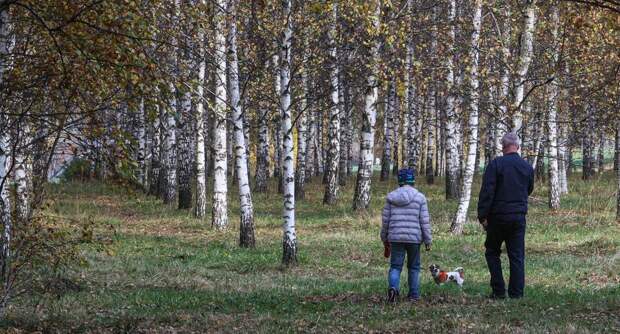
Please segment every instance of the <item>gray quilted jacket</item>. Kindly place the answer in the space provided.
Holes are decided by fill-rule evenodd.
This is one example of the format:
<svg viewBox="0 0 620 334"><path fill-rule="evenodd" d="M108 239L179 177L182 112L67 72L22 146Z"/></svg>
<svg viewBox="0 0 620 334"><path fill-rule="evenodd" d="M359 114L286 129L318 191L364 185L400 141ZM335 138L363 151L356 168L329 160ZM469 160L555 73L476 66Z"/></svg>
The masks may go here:
<svg viewBox="0 0 620 334"><path fill-rule="evenodd" d="M416 189L408 185L405 185L393 191L387 195L386 202L382 215L381 241L411 243L421 243L430 244L432 241L430 218L426 199L424 195Z"/></svg>

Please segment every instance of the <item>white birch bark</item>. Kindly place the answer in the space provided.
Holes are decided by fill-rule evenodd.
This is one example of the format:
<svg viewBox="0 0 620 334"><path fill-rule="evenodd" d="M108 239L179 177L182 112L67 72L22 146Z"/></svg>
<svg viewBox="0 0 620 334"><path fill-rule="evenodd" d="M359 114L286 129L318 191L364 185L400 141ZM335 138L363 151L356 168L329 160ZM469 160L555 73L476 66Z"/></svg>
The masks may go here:
<svg viewBox="0 0 620 334"><path fill-rule="evenodd" d="M218 229L224 229L228 227L227 189L227 149L226 98L227 94L226 89L227 82L226 71L226 38L225 34L226 24L227 0L217 0L215 17L214 18L216 27L214 53L216 85L215 90L213 150L214 158L214 181L212 203L212 226Z"/></svg>
<svg viewBox="0 0 620 334"><path fill-rule="evenodd" d="M558 126L557 120L559 91L558 82L555 80L549 85L550 103L547 121L548 141L548 150L549 154L548 158L549 166L549 208L555 211L560 208L560 188L558 158L558 143L557 132ZM553 5L551 13L551 20L553 40L558 44L559 23L559 7L557 3ZM557 69L559 60L559 51L556 44L552 56L553 64Z"/></svg>
<svg viewBox="0 0 620 334"><path fill-rule="evenodd" d="M413 34L411 33L407 41L405 65L405 95L406 121L407 125L406 130L406 144L407 150L402 153L407 155L407 167L413 169L418 174L419 156L421 138L418 129L418 119L419 111L416 103L417 99L416 88L414 84L413 68L414 56ZM411 20L412 27L414 23L414 10L413 1L409 1Z"/></svg>
<svg viewBox="0 0 620 334"><path fill-rule="evenodd" d="M175 115L176 111L176 89L173 83L169 83L169 99L165 116L166 122L164 128L166 132L164 146L164 157L163 161L165 174L164 179L163 191L162 195L164 204L171 204L175 202L177 197L177 177L176 154L176 129L177 127Z"/></svg>
<svg viewBox="0 0 620 334"><path fill-rule="evenodd" d="M369 72L367 75L364 102L364 110L362 116L362 120L360 147L360 160L354 197L353 207L355 210L366 209L369 207L371 195L371 179L373 171L374 155L374 141L376 117L377 112L376 107L378 92L378 66L380 42L376 36L371 43ZM372 6L374 7L371 19L372 25L371 29L373 33L378 34L380 22L381 9L379 0L373 0Z"/></svg>
<svg viewBox="0 0 620 334"><path fill-rule="evenodd" d="M160 174L161 162L160 158L161 150L161 126L160 122L161 116L161 109L158 103L153 106L156 110L156 116L152 124L151 145L150 160L149 179L150 181L148 193L151 195L159 197L160 193Z"/></svg>
<svg viewBox="0 0 620 334"><path fill-rule="evenodd" d="M195 126L195 173L196 193L194 215L196 218L203 219L206 215L206 206L207 202L206 191L206 176L205 141L205 96L204 91L206 68L206 52L204 42L203 44L205 33L201 28L198 35L198 53L199 57L197 78L196 95L196 105L194 118ZM199 0L202 5L206 5L206 0Z"/></svg>
<svg viewBox="0 0 620 334"><path fill-rule="evenodd" d="M536 25L536 0L524 0L526 8L523 24L523 28L515 81L515 89L513 107L513 123L512 132L520 134L523 121L523 114L521 110L524 98L524 91L529 67L532 60L534 36Z"/></svg>
<svg viewBox="0 0 620 334"><path fill-rule="evenodd" d="M469 74L470 90L470 107L468 125L468 150L463 177L462 188L460 192L458 208L451 227L451 233L460 235L466 222L470 202L473 179L476 167L476 156L478 151L479 105L480 100L478 71L480 38L482 11L482 0L475 0L473 6L473 30L471 38L470 53L470 61L471 61Z"/></svg>
<svg viewBox="0 0 620 334"><path fill-rule="evenodd" d="M499 94L499 117L497 118L494 136L495 140L495 156L501 156L502 150L501 138L508 132L507 119L509 101L510 81L510 73L511 53L510 49L511 43L511 16L510 5L506 3L504 7L504 20L501 35L501 47L500 47L502 62L503 64L501 68Z"/></svg>
<svg viewBox="0 0 620 334"><path fill-rule="evenodd" d="M434 84L431 83L431 88L428 99L427 118L427 134L426 157L425 166L426 182L429 184L434 184L435 169L433 165L435 158L436 153L434 147L435 149L435 135L436 125L435 114L437 99Z"/></svg>
<svg viewBox="0 0 620 334"><path fill-rule="evenodd" d="M296 199L300 200L305 198L306 164L308 154L307 145L308 116L309 112L308 107L308 100L309 90L306 66L308 60L306 56L307 52L306 47L306 42L304 39L304 54L300 70L301 72L301 80L302 92L301 103L299 111L300 113L297 126L297 142L298 148L295 181L295 191Z"/></svg>
<svg viewBox="0 0 620 334"><path fill-rule="evenodd" d="M293 132L290 105L291 105L290 86L290 71L292 28L291 0L282 0L283 18L285 21L285 26L281 37L280 88L281 124L281 132L283 135L283 186L284 194L283 223L283 250L282 263L286 266L295 265L297 262L297 240L295 226L295 185L294 180L295 174L293 150Z"/></svg>
<svg viewBox="0 0 620 334"><path fill-rule="evenodd" d="M327 180L323 202L325 204L333 204L336 202L339 188L338 171L340 156L340 116L339 85L337 41L337 28L338 12L337 1L332 2L330 26L329 33L329 43L330 71L329 75L330 85L330 109L329 118L328 141L329 148L327 154L326 174Z"/></svg>
<svg viewBox="0 0 620 334"><path fill-rule="evenodd" d="M254 215L252 198L250 189L246 147L242 107L240 103L239 72L237 49L237 0L229 0L229 11L230 15L229 24L228 41L229 91L230 104L232 111L235 163L237 181L239 189L240 215L240 234L239 243L241 247L255 247L254 222Z"/></svg>
<svg viewBox="0 0 620 334"><path fill-rule="evenodd" d="M446 136L446 176L445 180L446 184L446 199L455 199L458 197L459 175L459 163L458 140L457 129L458 123L456 109L456 95L455 72L454 57L456 57L456 24L455 20L456 12L456 0L451 0L448 13L449 28L448 33L449 53L446 59L447 76L446 81L447 85L446 89L448 95L446 101L446 122L445 126Z"/></svg>
<svg viewBox="0 0 620 334"><path fill-rule="evenodd" d="M259 193L263 193L267 192L267 180L269 176L270 161L269 160L269 150L270 142L269 144L268 110L266 107L259 103L258 111L259 113L258 117L259 117L258 139L256 157L257 161L255 179L256 184L254 190Z"/></svg>
<svg viewBox="0 0 620 334"><path fill-rule="evenodd" d="M177 152L178 157L177 161L178 169L178 209L190 209L192 205L192 189L191 184L193 163L192 144L194 135L191 120L192 109L191 100L191 93L187 89L180 94L178 114L179 118L179 123L177 127L178 131L178 146Z"/></svg>
<svg viewBox="0 0 620 334"><path fill-rule="evenodd" d="M18 223L27 221L30 215L30 211L31 207L30 202L31 198L29 185L31 176L32 168L28 154L28 148L31 140L30 127L27 119L19 120L17 125L19 129L15 136L14 140L17 141L16 149L13 155L13 179L15 187L15 218Z"/></svg>

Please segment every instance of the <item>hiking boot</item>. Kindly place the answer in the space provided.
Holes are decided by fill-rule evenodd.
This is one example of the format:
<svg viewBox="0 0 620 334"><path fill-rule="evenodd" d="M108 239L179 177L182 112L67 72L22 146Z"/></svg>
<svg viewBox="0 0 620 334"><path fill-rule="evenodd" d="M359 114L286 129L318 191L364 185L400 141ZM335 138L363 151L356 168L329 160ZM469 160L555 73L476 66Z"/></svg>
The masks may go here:
<svg viewBox="0 0 620 334"><path fill-rule="evenodd" d="M408 299L409 302L413 304L415 304L419 302L420 300L420 298L418 297L409 296Z"/></svg>
<svg viewBox="0 0 620 334"><path fill-rule="evenodd" d="M397 290L393 288L390 288L388 291L388 295L387 299L388 303L394 303L397 301L398 297L399 294Z"/></svg>

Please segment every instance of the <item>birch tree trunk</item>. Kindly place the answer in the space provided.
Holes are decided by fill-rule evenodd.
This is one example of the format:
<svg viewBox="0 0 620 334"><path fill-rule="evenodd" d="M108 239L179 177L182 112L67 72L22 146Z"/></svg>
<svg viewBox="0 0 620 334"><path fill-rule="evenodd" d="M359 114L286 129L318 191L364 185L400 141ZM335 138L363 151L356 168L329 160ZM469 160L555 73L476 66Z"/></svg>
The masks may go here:
<svg viewBox="0 0 620 334"><path fill-rule="evenodd" d="M306 55L307 51L305 47L306 43L304 40L304 54L300 70L301 72L301 83L303 94L301 98L300 113L297 126L297 135L298 133L297 142L298 148L295 181L295 191L296 199L301 200L305 198L306 161L308 151L307 148L307 122L309 112L308 107L308 97L309 91L307 73L305 66L307 59Z"/></svg>
<svg viewBox="0 0 620 334"><path fill-rule="evenodd" d="M469 75L470 89L470 110L468 124L468 129L469 133L468 140L468 150L459 201L457 211L451 227L451 232L458 235L462 234L463 227L466 222L470 201L474 173L477 166L475 165L478 148L478 129L479 117L478 113L479 101L479 80L478 76L479 54L480 38L482 11L482 0L475 0L473 6L473 30L471 39L470 54L470 71Z"/></svg>
<svg viewBox="0 0 620 334"><path fill-rule="evenodd" d="M392 162L392 137L394 125L393 107L395 103L395 97L396 93L395 91L394 82L390 82L388 89L387 100L384 110L384 140L382 162L380 178L381 181L385 181L389 178Z"/></svg>
<svg viewBox="0 0 620 334"><path fill-rule="evenodd" d="M529 67L532 60L533 46L534 36L536 24L536 0L524 0L526 8L523 24L523 30L520 48L515 84L515 90L513 106L513 123L512 132L516 133L520 133L523 121L523 115L521 109L524 98L524 91Z"/></svg>
<svg viewBox="0 0 620 334"><path fill-rule="evenodd" d="M548 141L548 150L549 154L548 158L549 166L549 209L556 211L560 208L560 186L558 160L557 118L558 108L558 100L559 90L558 83L554 80L549 87L550 101L549 113L547 121ZM558 32L559 28L559 8L557 3L553 5L551 15L552 33L554 41L559 44ZM558 45L555 46L552 57L554 65L558 68L559 56Z"/></svg>
<svg viewBox="0 0 620 334"><path fill-rule="evenodd" d="M227 184L227 127L226 120L227 96L226 87L227 83L226 62L226 38L225 34L226 26L227 0L217 0L215 8L216 12L214 18L216 27L214 53L216 66L215 71L216 81L214 111L214 134L213 138L214 162L214 181L212 203L212 226L218 229L224 229L228 227L227 202L227 193L228 189Z"/></svg>
<svg viewBox="0 0 620 334"><path fill-rule="evenodd" d="M266 193L268 189L267 180L269 176L270 163L269 158L269 123L268 119L269 115L268 110L263 104L259 102L258 113L258 121L259 125L258 130L258 142L256 148L257 149L256 156L257 161L255 179L256 184L255 191L259 193Z"/></svg>
<svg viewBox="0 0 620 334"><path fill-rule="evenodd" d="M176 100L176 89L173 83L169 83L169 98L165 118L166 120L165 127L164 157L163 161L165 173L162 195L164 204L170 205L176 201L177 195L177 182L176 149L176 130L177 126L175 117L177 101Z"/></svg>
<svg viewBox="0 0 620 334"><path fill-rule="evenodd" d="M400 129L403 122L403 117L401 111L400 104L400 100L398 95L396 95L392 111L393 119L393 155L392 162L393 160L392 174L397 175L400 168L400 157L399 153L400 141Z"/></svg>
<svg viewBox="0 0 620 334"><path fill-rule="evenodd" d="M138 130L137 137L138 143L137 160L138 166L137 175L137 179L138 183L142 189L147 190L148 188L148 181L147 146L147 140L148 132L146 126L146 112L145 107L144 98L141 98L139 103L138 110Z"/></svg>
<svg viewBox="0 0 620 334"><path fill-rule="evenodd" d="M192 173L192 144L193 131L191 121L192 106L191 105L191 95L189 91L185 91L180 94L179 109L179 124L178 128L179 132L178 149L178 184L178 209L185 209L191 208L192 204L192 189L191 185Z"/></svg>
<svg viewBox="0 0 620 334"><path fill-rule="evenodd" d="M196 105L194 118L195 124L195 163L196 173L195 177L196 187L196 194L194 214L195 218L203 219L206 215L206 206L207 202L206 187L206 177L205 138L205 110L204 106L205 96L204 91L206 68L206 57L205 46L202 42L204 39L204 31L200 30L199 35L198 53L199 58L197 78L196 97ZM207 0L201 0L201 4L205 4Z"/></svg>
<svg viewBox="0 0 620 334"><path fill-rule="evenodd" d="M599 129L597 130L599 135L598 142L599 144L597 154L597 168L599 173L603 173L605 169L604 158L605 147L606 145L605 130L603 129Z"/></svg>
<svg viewBox="0 0 620 334"><path fill-rule="evenodd" d="M294 181L295 173L293 151L293 132L290 105L291 105L290 86L290 72L292 27L291 0L282 0L283 17L285 24L281 39L281 48L280 77L281 85L280 89L281 123L281 132L283 135L283 152L284 156L283 165L283 182L284 194L283 223L283 251L282 262L284 266L297 265L297 241L295 227L295 185Z"/></svg>
<svg viewBox="0 0 620 334"><path fill-rule="evenodd" d="M351 128L352 124L351 119L351 114L349 90L349 84L344 73L341 70L339 84L341 97L339 98L341 107L340 115L341 121L340 150L338 181L340 186L345 186L349 175L348 168L348 163L350 158L351 136Z"/></svg>
<svg viewBox="0 0 620 334"><path fill-rule="evenodd" d="M277 107L276 117L274 117L274 131L275 145L274 150L275 154L274 175L278 180L277 189L278 193L283 193L282 162L283 156L283 142L283 135L281 125L282 111ZM281 92L281 82L279 62L280 62L280 57L277 52L272 56L272 60L274 72L274 85L275 91L278 97Z"/></svg>
<svg viewBox="0 0 620 334"><path fill-rule="evenodd" d="M160 158L161 150L161 125L160 121L161 117L161 110L160 106L157 102L154 106L156 116L152 124L151 135L151 151L150 153L151 157L150 161L149 178L150 182L148 191L150 195L159 197L161 188L160 181L160 172L161 162Z"/></svg>
<svg viewBox="0 0 620 334"><path fill-rule="evenodd" d="M18 129L14 139L17 143L13 146L15 150L13 154L13 176L15 187L15 218L17 223L26 222L30 215L30 188L29 186L32 168L29 158L27 148L29 145L31 135L28 120L25 118L17 122Z"/></svg>
<svg viewBox="0 0 620 334"><path fill-rule="evenodd" d="M434 184L434 176L435 176L433 164L435 160L435 122L436 96L435 89L431 83L431 88L430 93L428 98L427 123L427 136L426 159L426 163L425 161L426 168L425 172L426 176L426 180L427 184Z"/></svg>
<svg viewBox="0 0 620 334"><path fill-rule="evenodd" d="M375 37L370 50L370 72L367 77L366 84L364 111L362 115L362 121L360 147L360 165L359 165L353 205L353 210L367 209L370 203L370 197L371 179L373 171L374 155L374 140L376 117L376 111L378 79L378 63L380 43L379 38ZM378 34L380 22L381 8L379 0L374 0L372 4L374 7L371 20L373 33Z"/></svg>
<svg viewBox="0 0 620 334"><path fill-rule="evenodd" d="M329 34L330 81L330 112L329 116L328 145L326 172L327 181L323 201L324 204L333 204L337 201L339 186L338 171L340 156L340 116L339 85L337 41L337 29L338 11L337 2L333 2L332 4Z"/></svg>
<svg viewBox="0 0 620 334"><path fill-rule="evenodd" d="M503 148L502 149L501 139L506 132L508 132L507 120L509 100L510 82L510 69L508 65L511 63L511 53L510 49L511 43L511 17L510 4L506 3L504 6L504 22L501 33L501 57L503 65L501 68L499 94L499 108L500 114L497 120L494 134L496 151L494 156L501 156Z"/></svg>
<svg viewBox="0 0 620 334"><path fill-rule="evenodd" d="M594 123L592 107L587 106L587 111L586 122L587 128L582 130L583 135L582 142L582 178L585 180L589 180L593 177L594 173L594 159L592 131L595 125Z"/></svg>
<svg viewBox="0 0 620 334"><path fill-rule="evenodd" d="M415 171L415 173L418 173L419 155L420 147L423 147L420 143L422 139L418 130L418 116L419 112L417 104L416 88L414 84L413 70L414 52L413 36L410 36L407 41L405 65L406 72L405 73L405 98L406 116L408 125L406 131L406 142L407 150L402 152L407 155L407 166ZM413 2L410 0L409 5L413 23L414 17Z"/></svg>
<svg viewBox="0 0 620 334"><path fill-rule="evenodd" d="M237 0L229 0L229 6L228 10L230 14L229 20L228 43L228 67L229 97L232 114L234 143L235 164L237 181L239 189L240 213L240 236L239 243L241 247L255 247L254 222L254 215L252 198L249 183L247 156L243 118L243 114L240 102L239 71L237 49Z"/></svg>
<svg viewBox="0 0 620 334"><path fill-rule="evenodd" d="M458 197L459 175L459 162L458 141L457 128L458 124L457 115L455 74L454 57L456 57L456 25L455 21L456 11L456 0L451 0L448 15L449 27L448 35L449 43L449 53L446 59L447 74L446 81L447 85L446 90L448 95L446 101L446 144L446 199L455 199Z"/></svg>

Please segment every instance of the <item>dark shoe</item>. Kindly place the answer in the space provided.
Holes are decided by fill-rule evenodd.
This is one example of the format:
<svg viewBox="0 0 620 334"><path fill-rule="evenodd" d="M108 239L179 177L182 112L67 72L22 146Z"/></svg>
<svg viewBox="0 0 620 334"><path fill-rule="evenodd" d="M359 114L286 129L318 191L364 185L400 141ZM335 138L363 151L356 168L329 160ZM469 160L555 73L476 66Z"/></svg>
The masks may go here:
<svg viewBox="0 0 620 334"><path fill-rule="evenodd" d="M506 298L505 294L500 295L493 293L492 292L488 298L494 300L502 300Z"/></svg>
<svg viewBox="0 0 620 334"><path fill-rule="evenodd" d="M390 288L388 291L388 295L387 299L388 303L394 303L397 301L398 297L399 294L397 290L393 288Z"/></svg>
<svg viewBox="0 0 620 334"><path fill-rule="evenodd" d="M409 296L408 299L409 302L413 304L415 304L419 302L420 300L420 298L418 297Z"/></svg>

